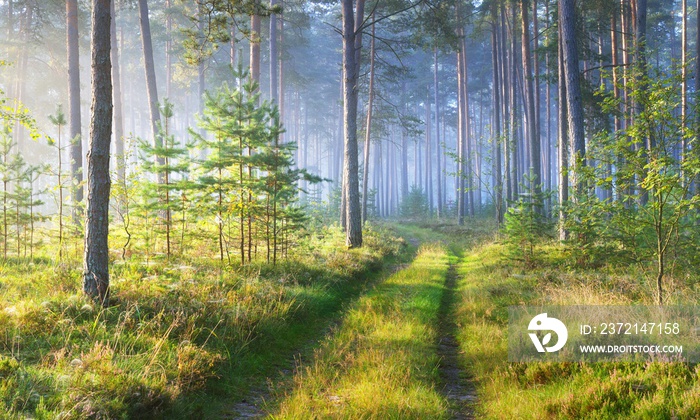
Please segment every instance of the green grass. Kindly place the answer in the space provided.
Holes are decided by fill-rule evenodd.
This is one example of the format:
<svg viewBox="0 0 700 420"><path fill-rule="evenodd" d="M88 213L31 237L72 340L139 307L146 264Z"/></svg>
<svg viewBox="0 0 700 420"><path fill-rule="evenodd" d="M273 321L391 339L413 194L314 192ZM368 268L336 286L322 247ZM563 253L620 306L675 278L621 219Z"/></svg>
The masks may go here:
<svg viewBox="0 0 700 420"><path fill-rule="evenodd" d="M535 269L529 270L508 260L503 245L489 241L466 254L460 266L458 321L460 326L459 338L465 365L477 385L479 397L478 415L485 418L504 419L520 418L527 419L559 418L564 419L592 418L599 419L633 418L646 419L700 418L700 383L697 366L679 363L606 363L590 364L568 363L509 363L507 355L507 307L511 305L542 304L583 304L598 305L636 303L653 304L653 289L645 283L643 270L638 267L603 266L596 269L574 270L567 265L567 257L560 246L547 245L540 250L542 257ZM675 284L680 292L672 297L674 303L697 303L697 292L679 282Z"/></svg>
<svg viewBox="0 0 700 420"><path fill-rule="evenodd" d="M435 387L439 377L437 365L439 361L435 349L437 329L436 320L448 267L448 252L445 246L433 244L421 247L415 260L407 267L397 272L361 298L345 315L341 324L327 338L316 352L312 362L298 372L290 389L280 391L280 402L273 418L446 418L448 403Z"/></svg>
<svg viewBox="0 0 700 420"><path fill-rule="evenodd" d="M317 339L342 310L378 278L386 265L408 254L410 248L384 228L369 229L362 250L345 250L343 233L333 227L304 240L288 260L274 267L260 262L244 268L235 266L222 268L209 254L168 262L161 258L141 259L134 256L126 262L117 261L111 266L112 300L108 309L96 306L81 294L79 261L72 255L56 265L48 245L34 262L19 260L0 265L0 418L168 418L217 417L225 413L254 387L265 386L265 378L276 376L280 370L292 364L295 352Z"/></svg>
<svg viewBox="0 0 700 420"><path fill-rule="evenodd" d="M643 265L596 264L595 268L576 268L564 247L548 243L539 245L536 262L528 267L507 258L504 246L496 241L493 222L479 220L461 227L437 222L415 225L368 226L363 249L347 250L339 228L324 229L306 238L299 238L289 259L274 267L259 261L245 267L219 265L213 250L167 261L163 255L135 249L128 261L121 261L115 251L111 272L113 299L109 308L99 308L81 294L78 246L69 246L64 260L58 265L49 238L32 261L14 256L0 264L0 419L39 418L219 418L236 414L236 403L267 388L268 380L277 384L266 407L277 418L447 418L450 404L439 391L438 356L436 352L437 321L449 263L457 263L456 320L463 365L478 388L477 416L487 418L600 418L700 418L700 367L678 363L531 363L507 363L507 306L533 304L654 304L653 273ZM669 304L696 304L700 296L693 275L668 275Z"/></svg>

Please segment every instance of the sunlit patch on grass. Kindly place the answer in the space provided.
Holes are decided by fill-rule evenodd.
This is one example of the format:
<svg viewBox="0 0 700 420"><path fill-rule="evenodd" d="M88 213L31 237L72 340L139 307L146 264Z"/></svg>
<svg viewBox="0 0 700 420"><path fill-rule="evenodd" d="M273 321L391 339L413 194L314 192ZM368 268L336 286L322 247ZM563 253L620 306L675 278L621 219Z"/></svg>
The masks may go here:
<svg viewBox="0 0 700 420"><path fill-rule="evenodd" d="M478 412L481 417L502 419L581 418L697 418L700 414L698 368L683 363L612 363L590 364L568 363L509 363L507 353L507 307L511 305L544 304L583 304L596 305L652 303L653 290L645 285L643 270L636 266L626 267L606 266L583 270L570 270L563 264L561 247L548 245L543 259L535 270L524 272L521 267L504 258L501 245L485 243L464 256L458 271L460 275L458 313L459 339L465 363L477 384L479 396ZM692 303L697 301L695 292L689 291L682 297L674 296L675 303Z"/></svg>

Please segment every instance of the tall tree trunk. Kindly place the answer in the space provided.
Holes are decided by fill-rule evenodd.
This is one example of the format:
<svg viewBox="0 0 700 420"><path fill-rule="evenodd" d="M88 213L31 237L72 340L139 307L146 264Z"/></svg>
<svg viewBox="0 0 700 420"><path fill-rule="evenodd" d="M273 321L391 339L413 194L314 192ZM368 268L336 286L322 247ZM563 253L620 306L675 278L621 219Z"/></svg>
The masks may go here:
<svg viewBox="0 0 700 420"><path fill-rule="evenodd" d="M620 64L618 46L618 31L615 11L613 10L611 14L611 23L610 27L611 35L611 56L612 72L613 96L616 101L621 99L620 79L618 67ZM615 189L616 200L621 201L624 193L623 189L619 186L622 184L621 179L617 177ZM622 131L622 118L615 112L614 121L614 129L616 133ZM621 158L618 157L618 169L622 166Z"/></svg>
<svg viewBox="0 0 700 420"><path fill-rule="evenodd" d="M685 131L687 116L687 90L688 71L687 52L688 48L687 23L687 0L682 0L681 5L682 9L681 18L682 16L681 39L681 60L682 70L681 93L681 116L683 131L681 138L681 159L686 160L687 140L685 135ZM686 182L684 175L683 182Z"/></svg>
<svg viewBox="0 0 700 420"><path fill-rule="evenodd" d="M537 0L532 0L533 24L533 35L532 40L533 44L532 48L533 66L534 101L534 125L536 132L536 141L540 150L540 155L537 159L539 163L540 170L539 175L541 178L540 184L543 185L546 181L547 177L542 168L547 162L542 160L546 158L546 154L541 152L541 133L542 135L540 99L541 93L539 53L539 32L538 11Z"/></svg>
<svg viewBox="0 0 700 420"><path fill-rule="evenodd" d="M558 174L559 178L558 182L559 188L559 239L562 241L568 239L568 232L566 228L566 212L568 203L569 195L568 160L568 120L566 78L564 67L564 58L562 32L561 25L559 27L558 54L558 152L559 170Z"/></svg>
<svg viewBox="0 0 700 420"><path fill-rule="evenodd" d="M285 81L284 77L285 73L285 68L283 56L284 55L283 51L285 39L284 34L284 19L283 12L281 12L279 18L277 19L278 23L279 38L278 57L278 65L279 71L278 75L279 85L279 106L280 120L284 126L285 123L286 114L285 91ZM284 133L280 133L280 143L284 144L286 141Z"/></svg>
<svg viewBox="0 0 700 420"><path fill-rule="evenodd" d="M416 140L415 145L416 152L414 156L414 185L418 188L422 190L423 189L422 182L423 178L422 177L422 144L420 140ZM425 193L425 191L422 192Z"/></svg>
<svg viewBox="0 0 700 420"><path fill-rule="evenodd" d="M426 143L425 154L425 179L426 191L429 213L432 217L434 208L433 191L432 162L432 132L430 96L430 90L428 87L426 100L424 104L425 110L426 137L425 139Z"/></svg>
<svg viewBox="0 0 700 420"><path fill-rule="evenodd" d="M147 88L147 92L151 122L151 130L155 147L162 147L162 139L159 134L160 114L153 51L148 7L147 0L138 0L139 6L139 14L141 33ZM164 163L162 158L158 158L158 164L161 165ZM162 174L158 173L159 182L162 182Z"/></svg>
<svg viewBox="0 0 700 420"><path fill-rule="evenodd" d="M230 32L229 37L230 35L229 44L229 64L232 69L237 69L238 63L236 62L237 58L236 49L236 24L231 24Z"/></svg>
<svg viewBox="0 0 700 420"><path fill-rule="evenodd" d="M500 14L500 23L499 28L500 36L498 37L501 60L500 72L501 76L503 129L504 136L503 140L504 180L506 191L506 203L513 200L511 161L511 143L512 139L510 129L510 120L512 111L510 96L510 70L512 63L508 56L506 45L506 18L505 5L499 4ZM504 213L507 206L504 202Z"/></svg>
<svg viewBox="0 0 700 420"><path fill-rule="evenodd" d="M357 88L358 72L358 57L361 49L357 45L357 38L361 32L360 27L364 17L364 0L357 0L357 16L356 18L352 0L342 0L343 30L342 29L343 42L344 136L344 171L346 198L346 243L349 248L362 247L362 224L359 192L358 171L357 118L358 94Z"/></svg>
<svg viewBox="0 0 700 420"><path fill-rule="evenodd" d="M580 85L579 62L576 42L575 25L575 0L559 0L559 19L561 27L563 45L564 71L566 83L566 92L568 115L568 133L571 149L572 183L579 193L583 193L583 187L581 173L582 166L585 166L585 136L581 90ZM578 199L575 194L574 200Z"/></svg>
<svg viewBox="0 0 700 420"><path fill-rule="evenodd" d="M278 105L280 97L279 94L278 63L279 59L278 46L278 28L277 15L273 12L270 16L270 28L269 26L270 36L269 44L270 52L270 97L274 105ZM272 198L273 202L273 224L272 228L273 232L273 263L276 264L277 258L277 209L278 201L276 184L275 187L275 192ZM278 153L279 140L279 136L275 136L274 143L275 153ZM278 0L270 0L270 7L276 6ZM268 254L267 258L269 263L270 256L269 245L269 233L268 236Z"/></svg>
<svg viewBox="0 0 700 420"><path fill-rule="evenodd" d="M166 98L172 99L172 36L172 21L171 0L165 0L166 38L166 52L165 50L166 58Z"/></svg>
<svg viewBox="0 0 700 420"><path fill-rule="evenodd" d="M402 123L401 130L401 181L401 200L405 199L408 195L409 191L408 176L408 147L406 127L405 128ZM401 83L401 96L404 107L403 111L407 113L406 94L406 82L404 77Z"/></svg>
<svg viewBox="0 0 700 420"><path fill-rule="evenodd" d="M72 180L71 195L72 201L75 206L83 200L83 182L82 163L83 159L81 129L80 73L79 58L78 10L77 0L67 0L66 5L67 19L66 23L67 29L69 101L69 134L71 162L71 176ZM78 220L78 213L74 211L74 218Z"/></svg>
<svg viewBox="0 0 700 420"><path fill-rule="evenodd" d="M7 21L7 33L8 39L13 39L14 31L14 0L8 0L8 7L7 12L8 10Z"/></svg>
<svg viewBox="0 0 700 420"><path fill-rule="evenodd" d="M439 76L438 72L439 68L438 55L438 50L436 46L434 49L434 78L435 122L436 144L437 170L437 215L439 219L442 216L443 212L442 202L443 204L442 178L441 157L441 146L440 129L439 125L440 117L439 90Z"/></svg>
<svg viewBox="0 0 700 420"><path fill-rule="evenodd" d="M530 170L532 177L530 188L531 198L535 206L536 211L540 212L542 204L540 201L542 181L540 159L540 142L536 116L535 94L533 81L532 62L530 47L529 24L527 1L523 0L521 3L522 27L522 59L524 75L523 79L525 86L525 107L527 126L527 131L530 159Z"/></svg>
<svg viewBox="0 0 700 420"><path fill-rule="evenodd" d="M492 59L493 81L492 89L493 103L493 122L491 128L492 132L493 168L493 177L494 205L496 212L496 220L499 227L503 221L503 191L501 161L501 91L500 65L498 55L498 20L496 6L492 6L491 15L492 13L493 23L491 36L492 46Z"/></svg>
<svg viewBox="0 0 700 420"><path fill-rule="evenodd" d="M696 51L694 74L695 107L700 106L700 28L696 32ZM700 180L697 176L694 181L695 188L694 189L695 195L700 195ZM695 130L700 129L700 112L695 112ZM700 0L696 0L696 17L698 22L700 22ZM697 156L700 146L696 145L695 146L694 154Z"/></svg>
<svg viewBox="0 0 700 420"><path fill-rule="evenodd" d="M310 139L309 140L310 133L309 124L308 120L309 114L309 109L307 105L304 108L303 129L303 136L300 136L300 141L301 163L303 168L307 169L309 166L308 161L309 163ZM306 202L308 194L308 182L303 178L301 182L302 188L302 197Z"/></svg>
<svg viewBox="0 0 700 420"><path fill-rule="evenodd" d="M251 15L250 53L250 76L256 83L260 83L260 66L261 62L260 57L261 27L261 19L259 11L260 5L260 0L255 0L255 10L253 15Z"/></svg>
<svg viewBox="0 0 700 420"><path fill-rule="evenodd" d="M260 83L260 43L262 35L261 28L262 24L260 16L260 0L255 0L254 7L256 8L250 18L250 76L255 83Z"/></svg>
<svg viewBox="0 0 700 420"><path fill-rule="evenodd" d="M457 150L456 190L457 218L459 225L463 225L465 212L464 187L464 162L465 158L464 153L464 143L466 136L464 118L464 101L462 85L464 84L463 78L464 78L463 66L464 60L461 58L464 53L460 48L457 53L457 84L458 110L457 117L458 117Z"/></svg>
<svg viewBox="0 0 700 420"><path fill-rule="evenodd" d="M204 96L206 88L205 71L205 62L206 58L203 57L199 59L197 71L198 80L197 87L198 88L197 97L198 111L201 116L204 112L205 102ZM204 25L203 20L204 12L203 7L200 3L198 6L198 13L199 17L198 30L201 36L204 32ZM201 156L202 160L205 156L205 150L201 150ZM205 134L204 130L200 130L201 135Z"/></svg>
<svg viewBox="0 0 700 420"><path fill-rule="evenodd" d="M111 51L113 92L114 116L115 151L116 155L118 181L122 183L125 179L124 139L123 129L124 125L123 120L121 79L119 59L119 51L117 41L115 2L111 0L110 4L111 20L110 29Z"/></svg>
<svg viewBox="0 0 700 420"><path fill-rule="evenodd" d="M546 110L545 114L546 134L545 143L546 169L546 189L548 192L552 191L553 185L553 166L551 126L551 83L550 78L545 76L546 84L545 102ZM552 27L551 25L549 9L549 0L545 0L545 10L547 29L546 45L550 44ZM545 72L547 76L550 76L550 56L549 52L545 52ZM546 209L547 215L551 215L552 201L551 194L547 194Z"/></svg>
<svg viewBox="0 0 700 420"><path fill-rule="evenodd" d="M511 174L510 179L511 183L512 199L515 200L519 197L519 183L521 175L519 172L520 149L519 144L518 126L517 121L519 116L517 106L518 106L517 93L518 76L517 69L517 43L515 30L516 26L516 3L511 1L510 6L513 30L510 39L510 58L509 62L510 68L509 84L510 90L510 132L510 144L512 157L511 160Z"/></svg>
<svg viewBox="0 0 700 420"><path fill-rule="evenodd" d="M278 46L278 21L276 13L272 13L270 16L270 28L269 26L270 36L269 44L270 52L270 97L275 104L279 104L279 94L278 63L279 59ZM277 0L270 0L270 7L275 7L277 4Z"/></svg>
<svg viewBox="0 0 700 420"><path fill-rule="evenodd" d="M375 214L377 217L381 217L384 209L383 194L383 168L382 164L383 156L383 148L381 142L375 142L375 153L374 158L375 162L374 167L374 177L373 175L374 182L375 198L374 196Z"/></svg>
<svg viewBox="0 0 700 420"><path fill-rule="evenodd" d="M25 4L25 9L20 20L20 46L18 54L16 70L15 91L15 100L14 107L16 113L25 104L25 100L27 77L26 77L29 58L29 44L32 34L31 34L34 15L34 9L37 7L34 1L28 0ZM25 126L18 120L15 121L14 138L17 144L17 148L20 153L27 152L27 145L25 141Z"/></svg>
<svg viewBox="0 0 700 420"><path fill-rule="evenodd" d="M110 31L103 30L110 27L110 0L93 0L92 29L92 96L90 139L87 160L87 204L85 234L83 288L84 292L104 305L108 304L109 290L109 252L108 245L110 176L109 171L112 116L112 95L110 45Z"/></svg>
<svg viewBox="0 0 700 420"><path fill-rule="evenodd" d="M479 116L477 128L475 128L474 157L475 176L476 184L474 190L474 204L478 210L480 209L482 204L482 187L489 187L486 180L482 176L482 159L484 148L483 142L484 134L484 96L483 92L479 92Z"/></svg>
<svg viewBox="0 0 700 420"><path fill-rule="evenodd" d="M442 137L445 143L445 147L443 147L442 160L443 163L442 166L444 168L445 174L443 181L443 208L446 208L447 204L448 192L448 172L448 160L447 158L448 154L448 150L446 145L447 141L447 136L446 123L443 115L442 122Z"/></svg>
<svg viewBox="0 0 700 420"><path fill-rule="evenodd" d="M363 171L362 192L362 218L363 224L367 219L367 209L369 168L369 159L370 149L371 131L373 111L375 76L375 26L373 22L372 27L372 37L370 41L370 70L369 81L368 104L364 145ZM374 21L375 16L373 12L372 19Z"/></svg>
<svg viewBox="0 0 700 420"><path fill-rule="evenodd" d="M627 100L628 67L630 63L630 53L631 47L629 38L631 29L629 12L629 8L627 4L628 0L620 0L620 33L621 41L622 63L622 84L623 88L621 93L623 98L622 105L624 115L628 115ZM629 126L629 122L626 116L623 122L623 129Z"/></svg>
<svg viewBox="0 0 700 420"><path fill-rule="evenodd" d="M636 0L636 5L635 24L636 28L635 45L636 51L635 64L639 81L637 89L644 91L647 89L647 83L645 79L647 75L646 40L647 8L647 0ZM648 160L648 155L655 146L654 139L650 136L646 134L644 147L646 150ZM640 186L640 204L643 206L647 204L649 199L649 191ZM641 114L644 110L642 104L637 103L635 108L635 114Z"/></svg>
<svg viewBox="0 0 700 420"><path fill-rule="evenodd" d="M466 35L463 27L460 28L461 34L460 38L461 50L463 51L462 58L462 70L463 74L462 83L463 108L464 140L462 146L464 148L463 153L464 159L462 163L462 173L465 175L464 184L466 204L469 217L475 217L475 212L474 199L473 176L472 143L469 94L468 83L469 80L468 63L466 52Z"/></svg>

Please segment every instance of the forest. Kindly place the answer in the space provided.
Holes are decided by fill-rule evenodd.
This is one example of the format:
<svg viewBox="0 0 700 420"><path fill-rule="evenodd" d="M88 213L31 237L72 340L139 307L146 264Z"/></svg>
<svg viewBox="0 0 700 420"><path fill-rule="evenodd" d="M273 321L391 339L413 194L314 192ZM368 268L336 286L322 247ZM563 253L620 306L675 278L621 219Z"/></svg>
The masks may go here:
<svg viewBox="0 0 700 420"><path fill-rule="evenodd" d="M228 419L232 418L503 419L683 419L700 417L700 139L700 0L444 0L0 0L0 117L0 419Z"/></svg>

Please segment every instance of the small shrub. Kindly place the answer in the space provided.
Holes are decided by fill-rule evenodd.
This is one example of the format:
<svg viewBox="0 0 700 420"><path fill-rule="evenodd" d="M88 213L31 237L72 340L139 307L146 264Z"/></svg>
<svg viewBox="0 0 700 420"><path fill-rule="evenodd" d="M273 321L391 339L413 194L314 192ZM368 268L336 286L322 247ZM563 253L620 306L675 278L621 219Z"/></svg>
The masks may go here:
<svg viewBox="0 0 700 420"><path fill-rule="evenodd" d="M407 196L402 200L400 208L400 213L403 218L412 219L420 219L426 217L428 214L429 208L427 198L425 194L421 188L414 185Z"/></svg>
<svg viewBox="0 0 700 420"><path fill-rule="evenodd" d="M536 246L542 242L550 228L550 223L546 218L540 205L543 201L542 194L526 193L513 206L509 208L505 215L504 231L506 236L507 251L509 258L523 262L526 266L530 268L536 265Z"/></svg>
<svg viewBox="0 0 700 420"><path fill-rule="evenodd" d="M195 346L188 342L182 342L177 349L177 369L178 375L176 381L176 385L180 391L186 392L198 390L202 389L210 378L216 378L215 366L224 359L221 355L212 353L200 347Z"/></svg>

